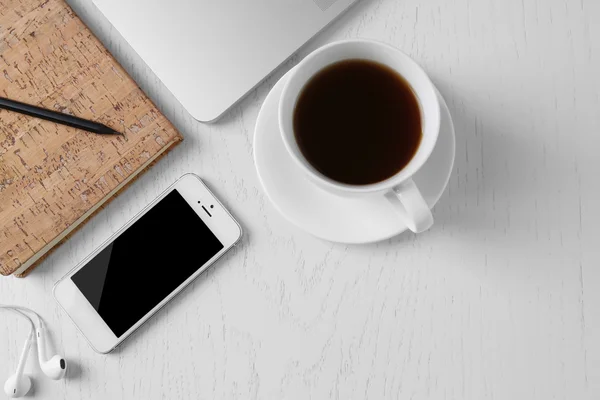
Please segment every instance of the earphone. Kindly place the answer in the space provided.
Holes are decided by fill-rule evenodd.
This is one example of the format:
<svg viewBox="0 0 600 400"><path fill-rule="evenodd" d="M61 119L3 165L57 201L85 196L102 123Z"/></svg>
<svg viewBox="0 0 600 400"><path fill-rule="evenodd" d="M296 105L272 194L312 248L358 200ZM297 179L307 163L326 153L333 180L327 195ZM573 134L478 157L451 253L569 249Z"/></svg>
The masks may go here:
<svg viewBox="0 0 600 400"><path fill-rule="evenodd" d="M52 356L50 359L46 359L46 338L45 329L40 319L40 325L36 333L36 340L38 348L38 359L41 369L45 375L51 379L56 380L64 378L66 371L66 361L62 356L56 355Z"/></svg>
<svg viewBox="0 0 600 400"><path fill-rule="evenodd" d="M25 307L5 305L0 305L0 308L8 309L16 313L29 320L31 329L22 351L20 359L15 374L8 378L4 386L5 393L10 398L16 398L25 396L32 387L31 378L23 372L33 340L37 343L38 355L38 359L42 372L51 379L56 380L64 378L66 373L67 365L65 359L61 356L55 355L48 359L46 357L46 334L43 322L40 316L34 311ZM24 312L28 312L36 315L38 322L38 327L36 330L35 322Z"/></svg>
<svg viewBox="0 0 600 400"><path fill-rule="evenodd" d="M9 377L4 386L4 391L9 398L15 398L22 397L30 391L32 385L31 378L27 375L23 373L24 369L34 337L33 333L34 333L35 326L30 317L19 311L12 309L14 311L28 319L31 324L31 328L23 348L15 374Z"/></svg>

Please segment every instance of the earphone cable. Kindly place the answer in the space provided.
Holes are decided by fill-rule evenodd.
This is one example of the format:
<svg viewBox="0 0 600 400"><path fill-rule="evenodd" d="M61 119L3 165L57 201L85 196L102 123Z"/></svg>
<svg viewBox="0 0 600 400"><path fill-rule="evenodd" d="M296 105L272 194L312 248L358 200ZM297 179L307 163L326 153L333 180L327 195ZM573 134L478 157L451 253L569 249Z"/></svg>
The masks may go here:
<svg viewBox="0 0 600 400"><path fill-rule="evenodd" d="M25 318L29 321L30 325L30 331L28 335L28 339L29 341L34 340L35 336L34 333L36 329L35 330L35 325L31 317L20 310L9 306L1 305L0 304L0 309L5 309L9 311L11 311Z"/></svg>
<svg viewBox="0 0 600 400"><path fill-rule="evenodd" d="M43 324L43 321L39 314L31 309L26 307L21 306L4 304L0 304L0 308L11 310L20 314L29 320L32 326L32 328L35 332L35 325L32 319L29 315L25 314L26 311L35 315L37 319L39 327L42 328Z"/></svg>

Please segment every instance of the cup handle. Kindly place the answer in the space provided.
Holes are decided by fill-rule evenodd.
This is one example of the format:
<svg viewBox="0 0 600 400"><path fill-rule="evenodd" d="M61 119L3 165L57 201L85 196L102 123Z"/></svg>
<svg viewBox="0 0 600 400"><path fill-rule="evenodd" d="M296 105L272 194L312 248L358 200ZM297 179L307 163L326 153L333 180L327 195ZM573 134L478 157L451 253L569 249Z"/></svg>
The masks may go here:
<svg viewBox="0 0 600 400"><path fill-rule="evenodd" d="M433 217L430 209L416 185L411 178L397 186L392 189L393 194L399 199L403 207L395 207L403 221L410 230L415 233L420 233L429 229L433 224Z"/></svg>

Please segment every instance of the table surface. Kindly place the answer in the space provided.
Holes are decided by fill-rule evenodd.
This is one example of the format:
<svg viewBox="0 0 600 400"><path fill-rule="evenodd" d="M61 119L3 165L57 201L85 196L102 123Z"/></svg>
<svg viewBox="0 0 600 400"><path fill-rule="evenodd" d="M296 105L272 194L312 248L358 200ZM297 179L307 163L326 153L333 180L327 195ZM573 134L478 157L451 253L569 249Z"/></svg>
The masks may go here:
<svg viewBox="0 0 600 400"><path fill-rule="evenodd" d="M186 141L123 193L25 280L0 279L0 302L27 305L41 312L51 328L53 341L72 365L67 380L55 382L44 379L32 359L28 365L36 384L33 398L58 399L398 399L599 399L600 395L600 187L600 75L600 3L596 0L363 0L276 71L216 124L206 125L193 120L88 0L72 0L71 4L183 134ZM356 246L323 242L292 226L276 212L261 188L252 162L253 126L263 99L283 73L316 48L333 40L358 37L378 39L398 46L422 64L449 103L457 131L456 165L448 188L434 211L436 226L422 235L405 234L378 244ZM243 243L199 279L111 355L96 355L50 296L54 283L176 179L187 171L201 175L239 219L246 232ZM12 375L28 326L7 313L0 328L0 379Z"/></svg>

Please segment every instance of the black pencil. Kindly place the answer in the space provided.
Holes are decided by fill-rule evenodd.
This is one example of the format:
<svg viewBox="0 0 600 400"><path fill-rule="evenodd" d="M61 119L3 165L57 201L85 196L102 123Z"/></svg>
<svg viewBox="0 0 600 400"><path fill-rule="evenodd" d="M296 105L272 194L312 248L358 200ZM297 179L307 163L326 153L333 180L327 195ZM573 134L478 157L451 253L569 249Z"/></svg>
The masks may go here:
<svg viewBox="0 0 600 400"><path fill-rule="evenodd" d="M61 124L98 134L120 134L120 133L105 125L66 114L50 110L0 97L0 109L4 109Z"/></svg>

